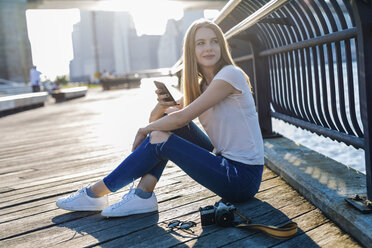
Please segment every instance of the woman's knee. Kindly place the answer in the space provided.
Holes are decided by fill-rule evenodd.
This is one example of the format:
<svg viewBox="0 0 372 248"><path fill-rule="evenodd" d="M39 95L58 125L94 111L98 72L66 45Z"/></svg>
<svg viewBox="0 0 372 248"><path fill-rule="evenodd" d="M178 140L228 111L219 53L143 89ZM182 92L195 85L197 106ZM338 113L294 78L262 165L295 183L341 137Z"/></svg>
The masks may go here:
<svg viewBox="0 0 372 248"><path fill-rule="evenodd" d="M172 132L162 131L153 131L152 133L151 131L150 138L150 143L153 144L157 143L161 143L167 140L169 137L171 133Z"/></svg>

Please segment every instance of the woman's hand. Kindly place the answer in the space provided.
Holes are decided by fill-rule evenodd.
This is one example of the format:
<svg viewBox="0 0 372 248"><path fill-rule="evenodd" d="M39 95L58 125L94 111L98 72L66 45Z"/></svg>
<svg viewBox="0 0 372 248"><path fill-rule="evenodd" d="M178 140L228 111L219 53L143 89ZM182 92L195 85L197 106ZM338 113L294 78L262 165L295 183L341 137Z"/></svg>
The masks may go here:
<svg viewBox="0 0 372 248"><path fill-rule="evenodd" d="M154 92L156 93L158 97L157 99L158 103L152 111L150 115L149 121L150 123L157 120L162 117L163 117L164 113L170 114L168 113L173 112L182 108L181 101L182 103L182 99L179 100L177 104L178 105L175 105L171 102L164 101L164 100L167 96L166 94L162 94L160 89L158 89Z"/></svg>
<svg viewBox="0 0 372 248"><path fill-rule="evenodd" d="M154 92L156 93L158 97L157 100L159 104L164 110L164 111L168 108L173 106L177 106L179 104L175 104L171 101L165 101L163 100L169 97L169 95L168 94L164 94L161 89L158 89Z"/></svg>
<svg viewBox="0 0 372 248"><path fill-rule="evenodd" d="M132 152L146 139L147 135L149 132L144 128L140 128L137 132L137 133L134 140L132 148Z"/></svg>

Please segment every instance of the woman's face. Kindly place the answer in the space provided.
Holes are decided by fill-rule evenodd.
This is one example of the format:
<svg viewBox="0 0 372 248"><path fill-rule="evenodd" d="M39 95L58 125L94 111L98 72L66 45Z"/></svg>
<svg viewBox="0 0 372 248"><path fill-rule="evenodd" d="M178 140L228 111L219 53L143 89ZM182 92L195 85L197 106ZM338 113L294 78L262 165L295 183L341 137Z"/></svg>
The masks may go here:
<svg viewBox="0 0 372 248"><path fill-rule="evenodd" d="M221 55L221 51L220 47L219 42L216 35L213 31L212 29L202 27L197 30L195 36L195 52L197 61L200 67L204 68L213 67L217 64L216 63L220 60Z"/></svg>

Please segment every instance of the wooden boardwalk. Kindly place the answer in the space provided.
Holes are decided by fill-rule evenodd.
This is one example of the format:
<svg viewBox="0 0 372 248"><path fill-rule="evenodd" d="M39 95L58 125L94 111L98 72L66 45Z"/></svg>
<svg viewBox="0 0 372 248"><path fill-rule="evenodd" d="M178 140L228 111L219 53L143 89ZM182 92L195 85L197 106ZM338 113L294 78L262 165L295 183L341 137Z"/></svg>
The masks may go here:
<svg viewBox="0 0 372 248"><path fill-rule="evenodd" d="M55 202L59 197L70 193L82 186L100 179L114 168L129 153L136 129L146 122L155 98L151 86L134 89L110 91L90 90L85 98L56 104L52 103L44 107L0 118L0 247L169 247L173 246L184 247L198 246L205 247L358 247L361 246L328 219L315 207L307 201L269 169L265 168L262 185L255 199L243 204L237 205L238 209L256 223L275 225L283 224L290 219L298 223L299 230L296 236L288 240L275 239L258 232L211 226L204 228L200 225L198 208L212 204L220 198L196 183L186 175L173 163L169 163L155 191L159 202L159 212L120 218L106 219L96 212L69 212L57 208ZM199 223L191 231L167 230L167 223L172 219L191 220ZM124 192L128 190L129 186L109 196L110 204L119 201Z"/></svg>

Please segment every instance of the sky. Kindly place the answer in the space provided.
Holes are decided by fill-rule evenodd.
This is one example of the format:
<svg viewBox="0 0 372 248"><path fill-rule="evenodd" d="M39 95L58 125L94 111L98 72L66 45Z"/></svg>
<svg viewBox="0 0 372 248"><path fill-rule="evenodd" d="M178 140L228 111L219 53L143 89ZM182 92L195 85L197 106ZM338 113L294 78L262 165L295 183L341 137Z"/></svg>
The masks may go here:
<svg viewBox="0 0 372 248"><path fill-rule="evenodd" d="M31 9L26 11L26 15L29 39L31 44L33 63L43 74L44 78L54 80L56 76L65 75L69 73L69 61L73 59L72 41L71 34L73 29L73 25L80 21L80 13L78 9ZM182 4L175 2L170 2L166 0L131 0L126 1L124 6L122 0L118 1L112 0L108 6L107 1L99 1L92 8L96 10L109 11L127 11L131 13L137 30L137 35L150 34L157 35L165 33L166 22L170 19L180 20L183 15ZM206 12L207 14L211 15L215 12Z"/></svg>

